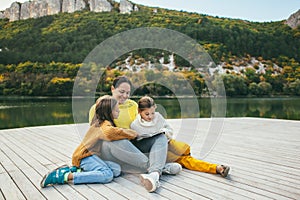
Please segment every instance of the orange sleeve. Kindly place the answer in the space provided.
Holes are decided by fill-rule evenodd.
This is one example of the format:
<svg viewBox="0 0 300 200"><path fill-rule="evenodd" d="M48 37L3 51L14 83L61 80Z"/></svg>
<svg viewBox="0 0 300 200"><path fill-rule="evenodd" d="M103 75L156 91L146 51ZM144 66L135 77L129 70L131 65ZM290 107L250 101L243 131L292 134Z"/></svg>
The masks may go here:
<svg viewBox="0 0 300 200"><path fill-rule="evenodd" d="M109 121L105 121L101 126L102 132L105 138L110 141L116 140L127 139L133 139L137 137L137 133L133 130L129 129L125 129L112 126Z"/></svg>

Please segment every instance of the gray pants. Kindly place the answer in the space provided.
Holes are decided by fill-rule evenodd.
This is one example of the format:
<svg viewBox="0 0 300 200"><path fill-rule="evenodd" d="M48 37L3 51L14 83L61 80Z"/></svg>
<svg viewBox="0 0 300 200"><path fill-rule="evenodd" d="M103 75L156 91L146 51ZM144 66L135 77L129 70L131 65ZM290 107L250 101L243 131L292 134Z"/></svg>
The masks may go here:
<svg viewBox="0 0 300 200"><path fill-rule="evenodd" d="M163 134L149 138L143 139L139 141L134 141L132 142L126 139L114 141L104 141L102 145L101 154L102 159L111 161L119 163L122 167L122 171L126 172L143 173L147 172L149 173L155 171L161 173L166 161L168 144L167 137Z"/></svg>

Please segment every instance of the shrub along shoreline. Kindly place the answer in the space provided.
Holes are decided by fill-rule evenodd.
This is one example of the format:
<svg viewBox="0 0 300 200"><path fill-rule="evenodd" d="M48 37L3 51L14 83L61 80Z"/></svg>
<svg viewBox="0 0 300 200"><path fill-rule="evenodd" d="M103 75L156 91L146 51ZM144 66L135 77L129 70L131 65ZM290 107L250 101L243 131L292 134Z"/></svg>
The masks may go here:
<svg viewBox="0 0 300 200"><path fill-rule="evenodd" d="M0 64L0 95L35 96L72 96L74 81L78 71L83 64L52 62L48 64L28 61L23 63L6 65ZM211 96L206 85L204 75L195 70L172 72L161 68L152 70L142 70L138 72L130 72L125 70L107 69L102 75L97 87L96 93L109 93L113 78L120 75L126 75L130 77L134 85L133 95L142 95L147 94L155 96L180 96L189 96L185 89L188 83L193 89L196 96L202 97ZM217 96L217 86L218 82L223 81L227 97L243 97L280 96L284 95L291 96L300 96L300 68L286 67L277 75L272 74L267 71L265 74L258 74L254 71L250 69L243 74L226 73L221 75L216 74L208 80L212 84L212 88ZM89 85L94 83L90 80L86 79L82 79L80 84L88 89ZM173 91L165 87L166 83L173 85ZM146 80L148 84L141 84ZM181 79L183 75L185 80Z"/></svg>

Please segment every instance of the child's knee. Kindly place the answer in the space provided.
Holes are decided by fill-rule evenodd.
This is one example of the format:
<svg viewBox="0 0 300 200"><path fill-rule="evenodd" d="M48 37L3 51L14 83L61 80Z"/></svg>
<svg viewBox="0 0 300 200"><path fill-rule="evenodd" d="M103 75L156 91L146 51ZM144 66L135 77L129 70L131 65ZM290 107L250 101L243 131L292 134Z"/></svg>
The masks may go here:
<svg viewBox="0 0 300 200"><path fill-rule="evenodd" d="M99 176L99 181L100 179L102 183L109 183L113 180L114 176L114 174L112 170L109 169L104 173L105 174L100 177Z"/></svg>
<svg viewBox="0 0 300 200"><path fill-rule="evenodd" d="M114 162L110 161L105 161L106 163L112 171L113 173L113 177L117 177L120 176L121 172L121 166L118 164Z"/></svg>
<svg viewBox="0 0 300 200"><path fill-rule="evenodd" d="M191 146L187 145L185 147L185 152L182 154L186 156L190 155L190 147Z"/></svg>
<svg viewBox="0 0 300 200"><path fill-rule="evenodd" d="M169 150L175 154L178 155L190 155L190 146L186 143L174 140L171 140L168 146Z"/></svg>
<svg viewBox="0 0 300 200"><path fill-rule="evenodd" d="M117 177L121 175L121 168L118 164L118 166L113 168L112 167L113 177Z"/></svg>

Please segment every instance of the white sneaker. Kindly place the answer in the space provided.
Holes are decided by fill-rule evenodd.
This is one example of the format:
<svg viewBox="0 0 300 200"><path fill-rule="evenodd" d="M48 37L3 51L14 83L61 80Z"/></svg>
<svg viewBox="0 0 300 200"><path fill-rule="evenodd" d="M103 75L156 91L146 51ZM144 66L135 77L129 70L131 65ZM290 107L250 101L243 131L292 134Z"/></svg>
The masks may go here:
<svg viewBox="0 0 300 200"><path fill-rule="evenodd" d="M159 177L159 173L157 172L153 172L149 174L141 174L140 176L140 180L142 184L146 189L148 192L152 192L156 190L159 186L160 188Z"/></svg>
<svg viewBox="0 0 300 200"><path fill-rule="evenodd" d="M175 175L181 172L182 170L182 166L178 163L172 162L174 163L166 163L162 171L163 174L174 175Z"/></svg>

